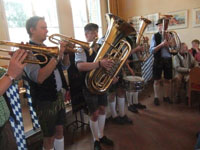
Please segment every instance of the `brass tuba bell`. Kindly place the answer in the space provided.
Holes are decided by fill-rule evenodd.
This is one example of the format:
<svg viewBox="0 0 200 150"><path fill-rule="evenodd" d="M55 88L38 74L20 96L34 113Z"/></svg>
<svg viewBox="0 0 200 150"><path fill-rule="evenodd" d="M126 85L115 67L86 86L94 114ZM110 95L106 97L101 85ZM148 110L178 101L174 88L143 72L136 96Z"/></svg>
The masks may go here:
<svg viewBox="0 0 200 150"><path fill-rule="evenodd" d="M108 22L108 27L107 31L105 35L105 39L102 45L99 50L95 59L94 62L98 62L104 58L109 58L107 59L113 60L114 64L111 70L105 70L105 69L101 67L93 70L88 73L87 73L85 81L86 85L90 92L98 94L100 94L104 93L108 89L112 82L114 78L118 73L128 57L131 51L131 47L129 43L127 42L125 38L131 34L136 32L134 28L128 23L117 16L110 14L106 14L107 24Z"/></svg>
<svg viewBox="0 0 200 150"><path fill-rule="evenodd" d="M146 61L149 57L150 56L149 47L150 47L148 42L148 38L144 37L143 34L146 28L150 23L151 25L151 21L146 18L142 18L142 17L139 19L143 21L141 22L139 31L137 35L136 46L140 45L144 47L144 51L142 52L137 52L136 54L139 60L142 61Z"/></svg>

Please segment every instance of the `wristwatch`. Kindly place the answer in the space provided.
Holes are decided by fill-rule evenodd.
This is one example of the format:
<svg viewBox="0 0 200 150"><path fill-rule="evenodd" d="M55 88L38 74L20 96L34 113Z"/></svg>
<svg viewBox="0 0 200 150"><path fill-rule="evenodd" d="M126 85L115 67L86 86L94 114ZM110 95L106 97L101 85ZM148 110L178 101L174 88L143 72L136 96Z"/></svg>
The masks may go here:
<svg viewBox="0 0 200 150"><path fill-rule="evenodd" d="M9 78L13 83L15 79L7 73L4 75Z"/></svg>

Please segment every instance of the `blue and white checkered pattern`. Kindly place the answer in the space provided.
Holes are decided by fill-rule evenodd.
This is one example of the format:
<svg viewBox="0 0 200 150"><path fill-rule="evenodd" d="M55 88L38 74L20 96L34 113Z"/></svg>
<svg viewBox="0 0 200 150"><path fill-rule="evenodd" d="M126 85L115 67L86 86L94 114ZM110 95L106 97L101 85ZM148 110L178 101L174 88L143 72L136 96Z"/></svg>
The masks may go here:
<svg viewBox="0 0 200 150"><path fill-rule="evenodd" d="M40 128L40 123L39 125L38 119L36 113L33 108L32 103L32 101L30 93L30 87L28 83L29 82L24 79L24 86L26 89L26 96L28 100L29 109L30 113L33 126L33 128L34 130L38 128Z"/></svg>
<svg viewBox="0 0 200 150"><path fill-rule="evenodd" d="M18 150L26 150L27 148L25 136L24 132L24 128L22 114L21 105L19 97L19 93L18 86L17 84L12 84L8 89L6 92L6 94L8 98L12 108L14 114L16 119L16 122L11 116L10 119L9 119L14 132L14 135L16 139L17 147L18 145Z"/></svg>
<svg viewBox="0 0 200 150"><path fill-rule="evenodd" d="M152 53L149 58L144 62L140 65L143 66L141 68L142 74L142 78L143 78L145 83L151 79L152 79L153 75L153 64L154 58Z"/></svg>

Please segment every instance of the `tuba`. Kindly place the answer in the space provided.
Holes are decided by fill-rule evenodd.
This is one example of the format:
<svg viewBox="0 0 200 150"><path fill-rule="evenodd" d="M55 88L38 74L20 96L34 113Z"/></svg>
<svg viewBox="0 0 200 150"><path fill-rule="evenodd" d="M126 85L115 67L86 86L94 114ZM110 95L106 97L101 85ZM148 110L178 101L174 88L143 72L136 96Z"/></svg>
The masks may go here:
<svg viewBox="0 0 200 150"><path fill-rule="evenodd" d="M151 25L151 21L145 18L142 18L141 16L140 20L142 20L142 21L140 25L139 33L137 35L136 46L140 45L144 47L144 51L142 52L137 52L136 54L139 60L141 61L145 61L149 58L150 54L149 51L149 47L150 47L148 42L148 38L143 36L143 34L146 28L150 23Z"/></svg>
<svg viewBox="0 0 200 150"><path fill-rule="evenodd" d="M125 38L129 35L133 33L136 33L135 29L128 23L117 16L110 14L106 14L107 24L108 22L108 27L107 32L106 32L104 41L98 52L94 61L94 62L98 62L104 58L109 58L107 59L113 60L114 64L112 68L113 69L107 70L102 67L95 69L92 70L86 74L85 83L90 92L97 94L101 94L105 92L108 89L112 82L114 78L118 73L128 57L131 51L131 47L129 43L127 42Z"/></svg>
<svg viewBox="0 0 200 150"><path fill-rule="evenodd" d="M167 40L169 43L169 50L170 54L175 55L180 51L181 47L181 43L180 39L178 35L175 31L167 31L169 23L169 20L174 17L171 15L161 15L163 16L162 21L163 25L162 32L162 41Z"/></svg>

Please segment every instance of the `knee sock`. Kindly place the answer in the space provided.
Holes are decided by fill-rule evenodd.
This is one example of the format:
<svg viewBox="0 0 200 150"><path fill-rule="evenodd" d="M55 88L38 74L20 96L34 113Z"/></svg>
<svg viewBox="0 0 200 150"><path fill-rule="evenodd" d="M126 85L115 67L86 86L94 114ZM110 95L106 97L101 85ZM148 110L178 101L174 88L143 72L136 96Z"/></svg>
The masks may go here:
<svg viewBox="0 0 200 150"><path fill-rule="evenodd" d="M125 98L123 97L124 98L117 97L118 103L119 113L120 117L123 117L125 114L125 107L124 109L125 105Z"/></svg>
<svg viewBox="0 0 200 150"><path fill-rule="evenodd" d="M112 117L114 118L117 117L116 106L116 97L115 97L113 102L109 102L109 105Z"/></svg>
<svg viewBox="0 0 200 150"><path fill-rule="evenodd" d="M54 146L55 150L64 150L64 137L60 139L55 139L54 142Z"/></svg>
<svg viewBox="0 0 200 150"><path fill-rule="evenodd" d="M133 92L133 104L138 104L138 92Z"/></svg>
<svg viewBox="0 0 200 150"><path fill-rule="evenodd" d="M106 115L99 115L98 120L99 132L98 137L101 138L104 136L104 129L106 117Z"/></svg>
<svg viewBox="0 0 200 150"><path fill-rule="evenodd" d="M159 91L160 85L161 84L155 84L155 81L154 84L154 97L157 98L158 98Z"/></svg>
<svg viewBox="0 0 200 150"><path fill-rule="evenodd" d="M92 121L90 118L90 127L93 137L94 141L99 141L98 134L99 128L98 124L98 120L96 121Z"/></svg>
<svg viewBox="0 0 200 150"><path fill-rule="evenodd" d="M126 93L126 97L128 102L128 106L133 105L132 94L132 92L128 92L128 90Z"/></svg>

